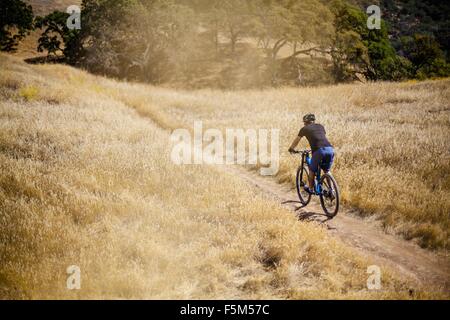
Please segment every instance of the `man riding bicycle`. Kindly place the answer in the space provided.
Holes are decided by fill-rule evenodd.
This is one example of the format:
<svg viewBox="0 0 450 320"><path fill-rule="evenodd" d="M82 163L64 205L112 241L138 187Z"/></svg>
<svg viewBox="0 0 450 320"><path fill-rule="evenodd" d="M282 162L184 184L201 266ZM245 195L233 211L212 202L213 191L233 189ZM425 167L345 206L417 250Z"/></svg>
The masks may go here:
<svg viewBox="0 0 450 320"><path fill-rule="evenodd" d="M334 149L326 137L326 132L324 127L320 124L315 123L316 118L314 114L308 114L303 117L304 126L300 131L298 135L294 140L289 148L289 152L292 153L296 152L295 149L303 137L306 137L310 145L312 151L312 155L310 167L310 173L308 179L309 186L305 186L305 190L312 195L314 192L314 183L315 177L319 169L319 167L326 172L329 172L334 160Z"/></svg>

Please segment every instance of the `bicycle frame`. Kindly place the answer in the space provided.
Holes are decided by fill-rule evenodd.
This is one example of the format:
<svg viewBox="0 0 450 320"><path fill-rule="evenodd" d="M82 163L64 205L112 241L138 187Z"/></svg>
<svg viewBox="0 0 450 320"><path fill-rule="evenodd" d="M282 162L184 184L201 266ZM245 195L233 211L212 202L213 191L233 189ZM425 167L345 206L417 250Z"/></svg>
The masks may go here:
<svg viewBox="0 0 450 320"><path fill-rule="evenodd" d="M321 178L321 171L320 166L317 173L315 176L314 190L316 195L321 195L323 190L322 191ZM310 168L312 157L308 154L303 153L302 156L302 166L306 163L308 166L308 170Z"/></svg>
<svg viewBox="0 0 450 320"><path fill-rule="evenodd" d="M319 166L317 174L315 175L314 184L314 190L312 190L308 196L303 195L301 190L305 187L305 182L304 175L311 171L305 169L305 164L310 168L312 161L312 154L310 150L303 151L295 151L291 153L302 154L301 163L297 170L296 183L297 192L301 203L305 206L311 201L311 195L315 195L320 197L321 205L326 214L330 219L335 217L339 210L339 188L334 178L330 173L325 171ZM331 209L329 206L328 201L330 201ZM325 178L325 181L321 181Z"/></svg>

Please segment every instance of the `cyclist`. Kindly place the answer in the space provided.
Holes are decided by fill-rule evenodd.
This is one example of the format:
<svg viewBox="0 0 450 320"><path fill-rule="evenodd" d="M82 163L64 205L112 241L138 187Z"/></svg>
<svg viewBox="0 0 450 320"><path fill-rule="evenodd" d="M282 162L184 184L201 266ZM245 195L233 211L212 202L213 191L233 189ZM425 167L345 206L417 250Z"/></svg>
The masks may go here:
<svg viewBox="0 0 450 320"><path fill-rule="evenodd" d="M325 128L320 124L315 123L316 118L314 114L308 114L303 117L304 126L300 131L298 135L292 143L289 149L290 154L294 152L302 137L306 137L310 145L312 151L312 155L310 167L308 181L309 186L305 186L305 191L311 194L314 193L314 184L315 176L320 168L326 172L330 171L332 165L334 160L334 150L327 138Z"/></svg>

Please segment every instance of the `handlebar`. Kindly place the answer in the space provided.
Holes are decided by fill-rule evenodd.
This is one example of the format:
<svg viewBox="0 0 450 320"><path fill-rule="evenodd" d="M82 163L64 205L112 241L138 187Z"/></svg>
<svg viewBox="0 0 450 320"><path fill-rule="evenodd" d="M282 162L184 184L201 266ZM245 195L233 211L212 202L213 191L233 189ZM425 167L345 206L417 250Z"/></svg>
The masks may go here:
<svg viewBox="0 0 450 320"><path fill-rule="evenodd" d="M290 152L293 154L299 154L303 155L304 154L306 155L311 153L313 151L309 150L302 150L298 151Z"/></svg>

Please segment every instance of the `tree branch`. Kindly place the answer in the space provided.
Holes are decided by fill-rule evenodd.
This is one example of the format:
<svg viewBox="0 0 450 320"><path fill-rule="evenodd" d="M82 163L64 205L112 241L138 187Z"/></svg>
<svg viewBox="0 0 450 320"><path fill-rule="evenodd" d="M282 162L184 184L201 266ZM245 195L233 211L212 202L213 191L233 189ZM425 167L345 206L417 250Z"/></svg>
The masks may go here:
<svg viewBox="0 0 450 320"><path fill-rule="evenodd" d="M313 51L314 51L327 54L331 54L332 50L329 51L321 49L318 47L312 47L312 48L301 50L299 50L293 53L290 57L291 58L293 58L301 54L309 54Z"/></svg>

